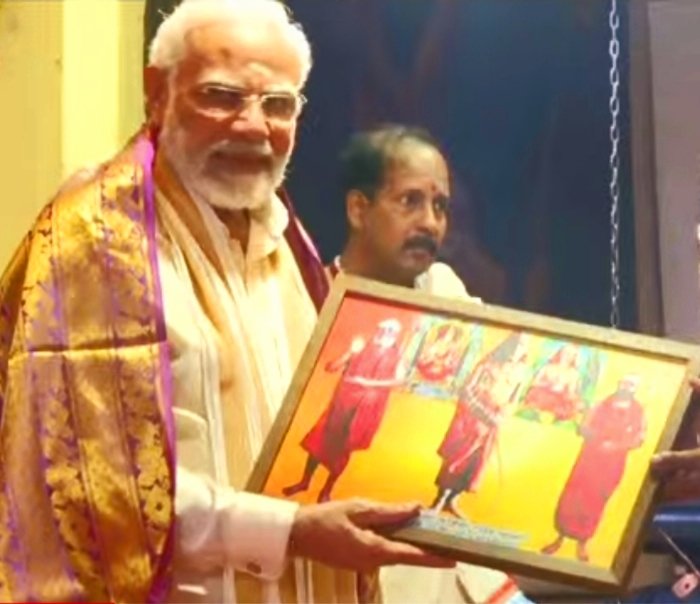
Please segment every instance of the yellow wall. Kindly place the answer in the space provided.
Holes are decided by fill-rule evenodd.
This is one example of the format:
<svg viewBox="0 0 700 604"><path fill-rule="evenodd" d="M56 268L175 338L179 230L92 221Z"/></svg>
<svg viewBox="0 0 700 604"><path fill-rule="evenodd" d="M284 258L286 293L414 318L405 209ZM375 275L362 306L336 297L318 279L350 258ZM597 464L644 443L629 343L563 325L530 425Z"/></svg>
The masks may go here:
<svg viewBox="0 0 700 604"><path fill-rule="evenodd" d="M62 7L60 2L28 0L11 0L0 3L0 264L4 265L36 211L59 181L61 174L61 115Z"/></svg>
<svg viewBox="0 0 700 604"><path fill-rule="evenodd" d="M110 156L140 124L142 117L141 59L143 0L0 0L0 267L4 265L36 214L56 189L63 178L79 167L98 162Z"/></svg>

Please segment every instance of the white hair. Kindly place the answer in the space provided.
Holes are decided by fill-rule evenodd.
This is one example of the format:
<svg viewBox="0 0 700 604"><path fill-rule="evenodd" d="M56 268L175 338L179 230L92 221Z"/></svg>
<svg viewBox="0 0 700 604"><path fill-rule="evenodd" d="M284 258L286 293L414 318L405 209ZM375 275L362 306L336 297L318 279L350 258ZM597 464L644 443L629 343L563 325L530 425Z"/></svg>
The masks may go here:
<svg viewBox="0 0 700 604"><path fill-rule="evenodd" d="M393 318L389 318L381 321L378 325L378 327L390 331L397 333L401 331L401 323L397 319Z"/></svg>
<svg viewBox="0 0 700 604"><path fill-rule="evenodd" d="M309 41L300 25L292 20L291 14L285 5L278 0L183 0L159 27L149 49L149 65L170 71L184 57L187 34L194 29L213 24L246 22L246 27L256 27L256 22L275 23L286 34L296 50L302 65L302 86L305 82L312 65L311 49Z"/></svg>

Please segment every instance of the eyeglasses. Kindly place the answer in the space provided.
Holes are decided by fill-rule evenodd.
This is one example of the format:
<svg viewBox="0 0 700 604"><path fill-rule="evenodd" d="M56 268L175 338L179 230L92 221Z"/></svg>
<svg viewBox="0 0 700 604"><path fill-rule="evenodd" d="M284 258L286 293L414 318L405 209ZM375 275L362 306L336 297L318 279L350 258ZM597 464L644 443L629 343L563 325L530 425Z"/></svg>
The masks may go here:
<svg viewBox="0 0 700 604"><path fill-rule="evenodd" d="M218 84L206 84L196 90L197 103L204 112L212 114L236 114L244 110L250 102L254 101L258 103L265 118L269 120L284 121L290 121L298 116L306 100L303 95L285 91L273 92L252 93L239 88Z"/></svg>

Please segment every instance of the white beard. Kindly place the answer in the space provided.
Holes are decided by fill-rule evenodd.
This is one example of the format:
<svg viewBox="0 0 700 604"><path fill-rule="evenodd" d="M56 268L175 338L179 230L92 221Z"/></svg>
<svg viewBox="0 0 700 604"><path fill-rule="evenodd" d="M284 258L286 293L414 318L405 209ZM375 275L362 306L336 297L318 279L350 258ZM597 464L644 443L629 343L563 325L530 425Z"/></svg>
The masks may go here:
<svg viewBox="0 0 700 604"><path fill-rule="evenodd" d="M268 141L260 144L231 141L224 141L214 145L193 157L185 149L185 132L179 125L171 120L167 120L160 135L159 144L175 172L188 192L216 208L235 211L246 210L259 210L270 204L276 190L283 182L290 154L276 158ZM205 175L205 170L208 158L215 152L230 153L233 157L237 154L257 154L271 159L272 163L271 169L254 174L245 173L241 174L231 173L221 178L212 178Z"/></svg>

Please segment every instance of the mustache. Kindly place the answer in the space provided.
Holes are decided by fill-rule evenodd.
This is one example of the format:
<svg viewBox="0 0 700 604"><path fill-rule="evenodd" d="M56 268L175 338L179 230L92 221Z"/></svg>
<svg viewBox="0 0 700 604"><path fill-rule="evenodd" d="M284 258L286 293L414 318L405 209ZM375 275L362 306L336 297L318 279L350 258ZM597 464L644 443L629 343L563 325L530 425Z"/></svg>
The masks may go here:
<svg viewBox="0 0 700 604"><path fill-rule="evenodd" d="M401 248L407 251L414 249L424 250L430 253L431 255L436 256L438 252L438 243L433 237L426 235L417 235L406 240Z"/></svg>
<svg viewBox="0 0 700 604"><path fill-rule="evenodd" d="M210 154L218 153L229 156L246 155L251 155L269 158L273 157L273 151L271 145L268 141L253 142L235 141L219 141L209 147L208 152Z"/></svg>

